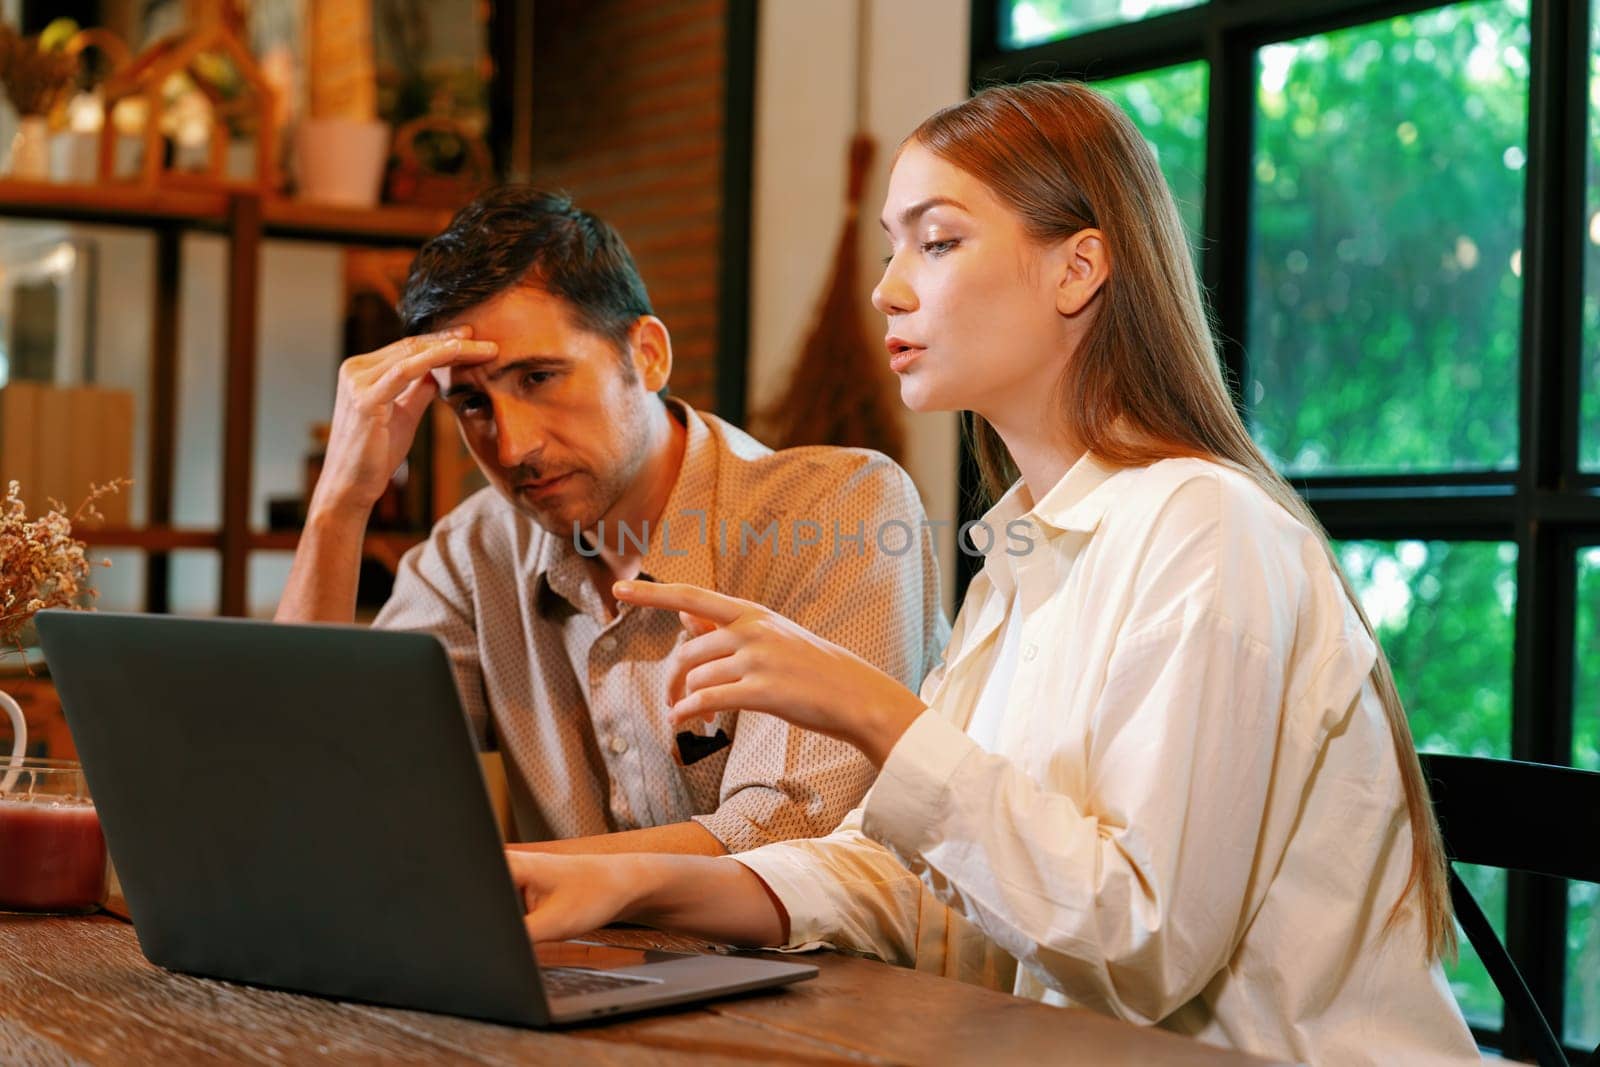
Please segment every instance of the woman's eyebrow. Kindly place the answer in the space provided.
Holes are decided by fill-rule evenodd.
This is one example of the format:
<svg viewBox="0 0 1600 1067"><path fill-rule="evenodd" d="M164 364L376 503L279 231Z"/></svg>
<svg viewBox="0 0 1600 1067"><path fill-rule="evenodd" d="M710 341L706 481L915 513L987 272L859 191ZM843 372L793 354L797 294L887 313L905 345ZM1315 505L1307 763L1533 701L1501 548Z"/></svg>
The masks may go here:
<svg viewBox="0 0 1600 1067"><path fill-rule="evenodd" d="M937 206L951 206L964 211L970 211L965 205L954 198L942 196L929 197L903 210L899 217L899 223L903 228L912 226L923 214ZM887 220L880 218L880 224L886 232L891 228Z"/></svg>

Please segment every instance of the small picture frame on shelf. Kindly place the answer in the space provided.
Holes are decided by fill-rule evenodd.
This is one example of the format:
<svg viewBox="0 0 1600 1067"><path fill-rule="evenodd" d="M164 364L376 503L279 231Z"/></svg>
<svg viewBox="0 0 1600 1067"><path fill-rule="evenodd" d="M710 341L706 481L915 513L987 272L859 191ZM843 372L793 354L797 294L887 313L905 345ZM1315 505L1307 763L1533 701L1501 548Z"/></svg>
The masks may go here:
<svg viewBox="0 0 1600 1067"><path fill-rule="evenodd" d="M29 514L39 514L55 502L74 507L94 485L133 475L135 399L131 390L96 385L95 343L97 248L95 241L78 237L22 238L13 231L0 241L0 487L16 479ZM117 493L100 502L99 509L109 526L125 526L130 518L127 494Z"/></svg>
<svg viewBox="0 0 1600 1067"><path fill-rule="evenodd" d="M67 387L92 383L95 375L95 242L81 237L42 241L0 242L0 388L12 380L32 381Z"/></svg>

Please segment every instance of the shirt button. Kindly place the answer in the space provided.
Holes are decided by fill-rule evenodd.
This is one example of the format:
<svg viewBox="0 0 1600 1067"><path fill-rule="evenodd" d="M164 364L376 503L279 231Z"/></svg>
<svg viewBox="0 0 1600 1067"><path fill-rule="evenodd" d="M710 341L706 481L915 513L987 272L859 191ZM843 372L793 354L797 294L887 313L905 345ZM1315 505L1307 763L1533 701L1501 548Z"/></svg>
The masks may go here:
<svg viewBox="0 0 1600 1067"><path fill-rule="evenodd" d="M1023 653L1023 657L1024 661L1032 661L1035 657L1037 653L1037 644L1030 643L1025 646Z"/></svg>
<svg viewBox="0 0 1600 1067"><path fill-rule="evenodd" d="M617 646L617 640L613 637L608 635L600 638L597 644L602 651L609 653L614 651Z"/></svg>
<svg viewBox="0 0 1600 1067"><path fill-rule="evenodd" d="M613 735L609 742L609 748L615 754L620 755L624 753L628 750L628 743L626 739L619 735Z"/></svg>

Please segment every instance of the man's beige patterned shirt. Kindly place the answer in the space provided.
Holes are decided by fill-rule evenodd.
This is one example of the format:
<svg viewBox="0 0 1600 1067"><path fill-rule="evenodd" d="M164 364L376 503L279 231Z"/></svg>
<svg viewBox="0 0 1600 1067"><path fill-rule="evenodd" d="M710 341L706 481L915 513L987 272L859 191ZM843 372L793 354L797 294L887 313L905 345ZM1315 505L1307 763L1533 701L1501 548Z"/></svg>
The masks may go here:
<svg viewBox="0 0 1600 1067"><path fill-rule="evenodd" d="M496 741L506 760L518 840L566 838L696 820L734 853L778 840L827 834L859 800L874 777L871 766L854 748L758 713L726 714L716 722L734 739L731 746L688 767L679 766L666 713L667 657L685 635L674 613L625 606L610 620L574 540L549 534L490 488L474 495L436 524L428 541L407 553L377 627L434 633L448 648L464 707L481 741ZM807 447L774 453L730 424L672 401L672 411L689 430L682 467L659 522L649 528L643 578L691 583L767 605L878 665L915 692L940 653L949 631L940 611L935 553L918 494L906 473L877 452Z"/></svg>

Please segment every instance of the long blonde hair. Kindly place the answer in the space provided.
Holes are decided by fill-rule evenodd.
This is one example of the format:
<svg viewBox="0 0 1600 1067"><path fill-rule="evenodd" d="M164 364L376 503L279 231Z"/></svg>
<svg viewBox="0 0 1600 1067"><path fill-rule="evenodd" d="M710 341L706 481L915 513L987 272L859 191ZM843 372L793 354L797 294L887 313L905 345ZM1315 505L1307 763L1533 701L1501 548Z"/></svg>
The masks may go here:
<svg viewBox="0 0 1600 1067"><path fill-rule="evenodd" d="M907 138L977 178L1020 216L1033 239L1048 243L1093 226L1104 233L1113 266L1084 339L1058 381L1058 403L1078 444L1112 464L1137 467L1175 456L1200 456L1224 463L1250 476L1271 498L1321 539L1333 569L1370 635L1374 631L1313 512L1260 452L1236 410L1225 381L1176 207L1152 153L1131 121L1104 96L1080 83L1043 81L989 88L928 118ZM1419 897L1429 959L1454 952L1455 940L1442 843L1405 712L1381 646L1370 676L1386 713L1400 769L1413 843L1409 878L1387 921L1392 926L1413 889ZM979 416L969 414L968 428L985 491L995 498L1018 477L1016 466L995 429Z"/></svg>

